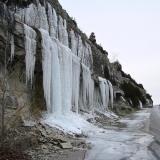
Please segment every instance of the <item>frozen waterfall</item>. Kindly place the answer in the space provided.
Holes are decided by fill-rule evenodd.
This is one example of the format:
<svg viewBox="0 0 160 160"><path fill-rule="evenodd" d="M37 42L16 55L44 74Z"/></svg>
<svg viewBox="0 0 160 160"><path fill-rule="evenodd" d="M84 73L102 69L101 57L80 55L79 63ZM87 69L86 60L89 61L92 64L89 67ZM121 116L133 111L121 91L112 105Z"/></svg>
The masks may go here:
<svg viewBox="0 0 160 160"><path fill-rule="evenodd" d="M79 108L79 98L80 82L80 74L81 70L80 63L80 58L76 56L72 55L72 106L73 112L74 110L77 114L79 110L78 106Z"/></svg>
<svg viewBox="0 0 160 160"><path fill-rule="evenodd" d="M139 108L142 109L143 109L143 105L141 101L139 99Z"/></svg>
<svg viewBox="0 0 160 160"><path fill-rule="evenodd" d="M106 111L110 102L112 109L113 107L113 88L111 83L107 80L100 77L97 85L92 77L93 71L92 73L93 64L92 49L89 41L82 39L81 35L75 31L71 30L68 36L68 31L67 24L66 20L56 13L53 7L49 4L42 6L39 2L38 5L31 4L27 7L29 8L21 9L20 8L21 12L18 12L16 16L24 22L25 43L26 61L26 79L32 83L34 74L35 64L35 59L37 43L36 41L37 35L33 27L39 30L42 38L41 43L42 58L43 80L44 97L46 102L48 116L47 124L55 124L59 126L75 128L79 133L79 121L83 122L80 116L81 111L90 112L95 110L93 109L101 109L101 111ZM11 39L11 60L14 55L14 39ZM79 119L76 123L75 119Z"/></svg>
<svg viewBox="0 0 160 160"><path fill-rule="evenodd" d="M59 15L58 27L59 31L58 29L59 39L59 41L63 44L68 47L69 45L68 40L68 36L67 27L66 20L65 20L60 16Z"/></svg>
<svg viewBox="0 0 160 160"><path fill-rule="evenodd" d="M59 54L60 60L61 76L61 80L62 98L63 114L69 113L70 112L72 107L71 108L72 104L72 54L70 49L64 46L60 43L59 42L58 40L57 42L59 46Z"/></svg>
<svg viewBox="0 0 160 160"><path fill-rule="evenodd" d="M45 97L48 110L49 113L61 114L62 112L62 102L61 85L61 80L60 69L61 71L59 57L58 58L59 51L59 47L56 40L52 40L48 32L42 29L41 28L42 42L42 49L43 63L42 61L43 67L43 79L44 95Z"/></svg>
<svg viewBox="0 0 160 160"><path fill-rule="evenodd" d="M34 75L35 63L36 47L37 42L36 41L36 32L30 27L24 24L25 41L25 51L26 53L25 57L26 67L26 80L29 81L30 79L31 83L32 84L33 77Z"/></svg>
<svg viewBox="0 0 160 160"><path fill-rule="evenodd" d="M68 48L63 45L56 39L51 39L48 32L44 30L41 29L42 39L42 45L43 51L42 49L43 55L43 77L45 97L47 104L49 113L60 114L64 114L63 115L70 112L71 111L72 103L72 54L69 48Z"/></svg>
<svg viewBox="0 0 160 160"><path fill-rule="evenodd" d="M93 104L94 88L94 82L92 78L91 77L91 72L89 68L83 64L82 63L81 68L82 69L81 72L82 72L81 75L80 93L80 106L81 110L85 111L89 111L89 110L93 109Z"/></svg>
<svg viewBox="0 0 160 160"><path fill-rule="evenodd" d="M75 34L73 30L70 31L71 43L71 49L74 54L77 55L78 47L78 39Z"/></svg>
<svg viewBox="0 0 160 160"><path fill-rule="evenodd" d="M110 88L106 79L99 77L99 81L100 85L99 83L100 86L100 90L102 101L104 111L106 109L108 109L109 101L109 94Z"/></svg>
<svg viewBox="0 0 160 160"><path fill-rule="evenodd" d="M57 24L58 20L57 19L57 15L54 9L54 7L53 9L49 3L48 4L48 19L49 27L49 31L51 38L52 38L56 37L56 39L58 35L56 34L58 34L58 30L57 26L59 26Z"/></svg>
<svg viewBox="0 0 160 160"><path fill-rule="evenodd" d="M113 88L112 83L109 81L108 80L110 94L110 103L112 110L113 108L113 98L114 100Z"/></svg>

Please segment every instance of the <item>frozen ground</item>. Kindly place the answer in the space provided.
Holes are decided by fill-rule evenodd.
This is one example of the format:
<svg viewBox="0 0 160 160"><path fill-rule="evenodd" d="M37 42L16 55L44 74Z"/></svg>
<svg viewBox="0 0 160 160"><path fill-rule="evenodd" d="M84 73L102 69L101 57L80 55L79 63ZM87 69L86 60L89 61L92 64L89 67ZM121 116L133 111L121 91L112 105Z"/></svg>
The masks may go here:
<svg viewBox="0 0 160 160"><path fill-rule="evenodd" d="M121 120L121 122L125 123L128 127L118 130L120 131L111 130L107 130L103 131L104 133L95 131L97 132L88 133L90 138L87 140L93 144L93 145L92 149L86 154L86 160L156 160L156 159L152 154L148 147L153 141L153 136L147 133L149 125L150 113L148 110L142 110L128 117Z"/></svg>
<svg viewBox="0 0 160 160"><path fill-rule="evenodd" d="M83 134L88 136L87 141L92 144L92 149L86 153L85 160L157 160L157 158L153 152L149 147L154 141L154 137L149 133L150 115L150 109L145 109L140 111L126 117L120 120L120 122L125 124L126 127L122 128L106 129L99 128L96 126L86 121L86 119L94 117L94 115L88 114L81 116L73 113L63 116L64 117L58 116L54 116L52 115L48 116L44 122L48 124L53 127L55 127L68 133L79 134ZM114 117L115 116L108 112L106 116Z"/></svg>

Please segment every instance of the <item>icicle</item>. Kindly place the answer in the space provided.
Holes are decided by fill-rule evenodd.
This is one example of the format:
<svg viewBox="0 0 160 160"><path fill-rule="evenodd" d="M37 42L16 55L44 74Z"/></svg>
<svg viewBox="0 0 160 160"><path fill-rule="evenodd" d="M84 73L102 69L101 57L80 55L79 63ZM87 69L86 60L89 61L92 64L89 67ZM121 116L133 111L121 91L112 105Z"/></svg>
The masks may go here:
<svg viewBox="0 0 160 160"><path fill-rule="evenodd" d="M66 20L62 20L64 19L60 16L59 15L58 29L59 27L58 33L59 37L59 41L63 44L68 47L69 46L68 43L68 35L66 23Z"/></svg>
<svg viewBox="0 0 160 160"><path fill-rule="evenodd" d="M24 24L25 41L25 50L26 54L25 58L26 66L26 79L27 81L31 80L31 84L32 84L33 76L34 76L35 62L36 46L36 32L30 27Z"/></svg>
<svg viewBox="0 0 160 160"><path fill-rule="evenodd" d="M110 81L108 81L109 86L110 98L111 107L113 110L113 87Z"/></svg>
<svg viewBox="0 0 160 160"><path fill-rule="evenodd" d="M49 27L49 31L51 38L57 37L57 15L54 8L52 10L52 6L48 3L48 15Z"/></svg>
<svg viewBox="0 0 160 160"><path fill-rule="evenodd" d="M11 42L10 40L11 48L11 61L12 61L14 57L15 51L14 39L14 35L11 35Z"/></svg>
<svg viewBox="0 0 160 160"><path fill-rule="evenodd" d="M49 113L60 114L61 114L62 110L62 102L61 88L60 69L60 64L58 56L59 49L57 44L56 40L51 40L51 37L50 37L48 32L42 29L40 29L40 30L42 37L42 49L43 63L42 61L43 67L43 79L44 95L46 100L48 111Z"/></svg>
<svg viewBox="0 0 160 160"><path fill-rule="evenodd" d="M71 51L67 48L63 47L65 46L60 46L60 51L59 49L60 57L61 73L61 78L62 90L62 94L63 100L62 98L63 113L65 114L70 112L71 110L72 103L71 105L72 99L72 56Z"/></svg>
<svg viewBox="0 0 160 160"><path fill-rule="evenodd" d="M94 93L94 105L95 109L101 110L104 111L103 103L102 102L102 98L99 86L95 86Z"/></svg>
<svg viewBox="0 0 160 160"><path fill-rule="evenodd" d="M143 109L143 105L141 101L139 99L139 108L142 109Z"/></svg>
<svg viewBox="0 0 160 160"><path fill-rule="evenodd" d="M103 106L102 109L104 110L108 108L109 100L109 86L106 79L99 77L100 89L101 97Z"/></svg>
<svg viewBox="0 0 160 160"><path fill-rule="evenodd" d="M77 55L78 43L78 39L77 39L73 30L70 31L71 43L71 49L74 54Z"/></svg>
<svg viewBox="0 0 160 160"><path fill-rule="evenodd" d="M94 86L94 82L91 77L91 73L88 67L83 64L82 65L82 78L81 85L80 89L81 89L80 101L80 105L82 110L91 110L89 109L93 108L93 100Z"/></svg>
<svg viewBox="0 0 160 160"><path fill-rule="evenodd" d="M81 37L79 35L78 37L78 57L80 57L83 64L82 58L84 53L84 48Z"/></svg>
<svg viewBox="0 0 160 160"><path fill-rule="evenodd" d="M80 58L79 58L76 56L72 55L72 103L73 109L77 114L78 112L79 108L78 110L79 95L80 79L80 68L81 70L80 65Z"/></svg>
<svg viewBox="0 0 160 160"><path fill-rule="evenodd" d="M84 45L80 36L78 36L78 57L82 58L81 59L81 62L91 69L92 69L93 64L92 51L90 45L86 42L85 41L85 45Z"/></svg>

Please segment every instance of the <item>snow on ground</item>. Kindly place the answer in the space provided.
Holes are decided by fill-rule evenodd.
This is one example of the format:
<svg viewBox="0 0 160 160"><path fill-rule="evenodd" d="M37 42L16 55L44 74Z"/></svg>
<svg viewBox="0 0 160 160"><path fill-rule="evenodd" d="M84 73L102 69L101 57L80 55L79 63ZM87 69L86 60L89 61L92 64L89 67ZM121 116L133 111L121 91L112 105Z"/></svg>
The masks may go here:
<svg viewBox="0 0 160 160"><path fill-rule="evenodd" d="M42 121L52 127L53 127L57 128L67 133L72 134L82 134L87 135L89 131L90 132L93 132L90 130L97 130L101 131L103 129L99 129L95 126L87 121L88 118L91 118L95 115L85 114L82 117L82 115L74 113L71 112L71 113L63 115L55 115L51 114L46 116L45 120Z"/></svg>

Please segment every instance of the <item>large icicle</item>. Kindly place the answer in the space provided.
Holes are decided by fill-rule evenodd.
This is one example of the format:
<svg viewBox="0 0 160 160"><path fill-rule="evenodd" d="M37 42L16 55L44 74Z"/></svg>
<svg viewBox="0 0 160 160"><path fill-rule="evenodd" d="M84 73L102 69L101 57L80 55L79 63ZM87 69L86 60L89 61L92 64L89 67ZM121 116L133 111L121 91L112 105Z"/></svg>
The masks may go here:
<svg viewBox="0 0 160 160"><path fill-rule="evenodd" d="M110 94L110 102L112 109L113 107L113 101L114 97L113 92L113 87L110 81L108 81Z"/></svg>
<svg viewBox="0 0 160 160"><path fill-rule="evenodd" d="M71 49L74 54L77 55L78 47L78 40L76 36L75 35L74 31L72 30L70 31L71 43Z"/></svg>
<svg viewBox="0 0 160 160"><path fill-rule="evenodd" d="M139 99L139 108L142 109L143 109L143 105L141 101Z"/></svg>
<svg viewBox="0 0 160 160"><path fill-rule="evenodd" d="M93 100L94 86L94 82L91 77L91 73L88 67L83 64L82 65L82 75L81 86L80 90L81 88L80 101L80 106L82 110L84 110L89 111L92 107L93 109Z"/></svg>
<svg viewBox="0 0 160 160"><path fill-rule="evenodd" d="M104 110L108 108L109 100L109 86L106 79L99 77L100 89L101 96L103 107Z"/></svg>
<svg viewBox="0 0 160 160"><path fill-rule="evenodd" d="M35 63L36 46L36 32L30 27L24 24L25 40L25 48L26 56L25 54L26 68L26 79L27 81L31 80L31 84L32 84L32 80L34 75Z"/></svg>
<svg viewBox="0 0 160 160"><path fill-rule="evenodd" d="M68 43L69 45L68 40L68 34L67 29L66 20L62 20L64 19L60 16L59 15L58 27L59 31L58 29L59 40L61 43L68 47L69 46Z"/></svg>
<svg viewBox="0 0 160 160"><path fill-rule="evenodd" d="M86 41L85 44L83 44L81 36L78 36L78 42L77 40L78 45L77 43L78 49L78 58L79 56L81 58L81 62L84 64L88 67L90 68L88 69L92 69L93 60L92 56L92 52L91 47ZM73 34L72 37L74 36Z"/></svg>
<svg viewBox="0 0 160 160"><path fill-rule="evenodd" d="M78 57L80 57L81 59L81 63L82 61L82 59L84 52L84 47L82 41L81 36L78 36Z"/></svg>
<svg viewBox="0 0 160 160"><path fill-rule="evenodd" d="M49 32L52 39L55 37L57 38L57 32L58 34L57 27L57 15L54 8L52 8L52 7L48 2L48 16L49 28Z"/></svg>
<svg viewBox="0 0 160 160"><path fill-rule="evenodd" d="M93 60L92 59L92 53L90 45L87 43L86 42L83 48L84 48L84 53L82 59L82 63L83 63L91 69L92 67Z"/></svg>
<svg viewBox="0 0 160 160"><path fill-rule="evenodd" d="M73 55L72 58L72 103L73 109L77 114L79 110L78 108L79 96L80 78L80 68L81 70L80 65L80 58L76 56Z"/></svg>
<svg viewBox="0 0 160 160"><path fill-rule="evenodd" d="M72 54L69 48L66 47L60 44L58 40L59 46L59 51L60 63L61 73L61 77L62 93L61 91L62 97L62 102L63 110L63 114L67 114L71 111L72 103L71 105L72 99Z"/></svg>
<svg viewBox="0 0 160 160"><path fill-rule="evenodd" d="M60 68L60 64L58 56L59 49L56 40L52 40L48 32L42 29L41 28L42 40L42 45L43 63L43 81L44 93L49 113L53 113L56 115L61 115L62 111L62 102L61 85Z"/></svg>

